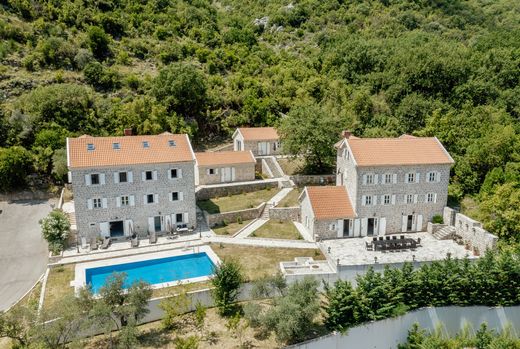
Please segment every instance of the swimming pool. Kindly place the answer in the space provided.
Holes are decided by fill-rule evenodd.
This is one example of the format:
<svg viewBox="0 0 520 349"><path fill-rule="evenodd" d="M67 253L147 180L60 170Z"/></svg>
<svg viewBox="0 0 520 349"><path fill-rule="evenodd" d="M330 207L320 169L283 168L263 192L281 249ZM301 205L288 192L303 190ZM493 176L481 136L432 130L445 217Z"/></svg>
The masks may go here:
<svg viewBox="0 0 520 349"><path fill-rule="evenodd" d="M208 278L212 274L215 264L206 252L200 252L187 254L170 256L160 258L149 256L146 259L124 263L84 268L84 284L90 284L92 288L93 293L97 294L103 286L108 278L114 273L126 273L126 278L124 286L127 288L134 282L141 280L151 284L153 288L171 286L180 281L201 281Z"/></svg>

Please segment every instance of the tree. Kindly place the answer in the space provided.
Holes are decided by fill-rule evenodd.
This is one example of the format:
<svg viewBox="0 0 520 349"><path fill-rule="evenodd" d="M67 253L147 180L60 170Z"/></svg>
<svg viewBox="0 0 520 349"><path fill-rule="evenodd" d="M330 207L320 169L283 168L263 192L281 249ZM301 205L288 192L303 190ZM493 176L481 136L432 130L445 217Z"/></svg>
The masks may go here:
<svg viewBox="0 0 520 349"><path fill-rule="evenodd" d="M110 56L111 52L109 46L110 41L109 37L101 27L93 26L88 29L87 34L88 38L87 42L95 58L99 60L102 60L109 56Z"/></svg>
<svg viewBox="0 0 520 349"><path fill-rule="evenodd" d="M116 72L111 69L105 68L100 62L94 61L95 62L88 63L83 70L83 72L85 79L90 85L94 86L97 90L106 91L112 90L120 87L120 80L119 76Z"/></svg>
<svg viewBox="0 0 520 349"><path fill-rule="evenodd" d="M282 121L278 129L280 136L283 151L288 154L299 155L305 159L307 171L320 174L327 173L333 166L335 160L336 152L333 146L340 138L341 124L337 118L328 114L319 106L315 104L305 104L293 108Z"/></svg>
<svg viewBox="0 0 520 349"><path fill-rule="evenodd" d="M65 242L68 237L70 230L70 223L67 217L63 211L56 209L51 211L47 217L40 220L39 223L41 227L43 236L48 243L49 249L54 253L58 253L64 249Z"/></svg>
<svg viewBox="0 0 520 349"><path fill-rule="evenodd" d="M326 327L330 330L344 331L349 327L353 325L368 320L366 299L355 289L351 285L350 281L346 280L339 280L335 282L333 287L327 284L325 286L325 295L326 301L324 308L326 312L325 323Z"/></svg>
<svg viewBox="0 0 520 349"><path fill-rule="evenodd" d="M37 316L35 307L23 306L16 306L9 311L0 313L0 337L4 337L11 338L23 348L28 347L29 343L31 342L32 330L36 323Z"/></svg>
<svg viewBox="0 0 520 349"><path fill-rule="evenodd" d="M0 191L8 191L20 188L25 184L25 180L31 167L31 157L29 153L25 148L18 146L14 146L9 148L0 148Z"/></svg>
<svg viewBox="0 0 520 349"><path fill-rule="evenodd" d="M52 157L52 173L56 179L61 180L63 180L67 175L68 171L67 160L67 155L66 150L64 147L63 149L59 149L55 151Z"/></svg>
<svg viewBox="0 0 520 349"><path fill-rule="evenodd" d="M213 286L212 295L220 315L228 316L232 314L234 309L233 303L236 301L241 286L244 281L244 278L241 265L236 260L230 259L222 261L214 270L214 275L211 280Z"/></svg>
<svg viewBox="0 0 520 349"><path fill-rule="evenodd" d="M520 230L520 212L518 208L520 204L520 185L517 181L496 186L493 193L484 196L480 205L480 212L482 220L486 229L502 238L519 241L518 233Z"/></svg>
<svg viewBox="0 0 520 349"><path fill-rule="evenodd" d="M182 294L166 298L160 302L159 307L164 311L164 315L161 321L162 328L168 330L173 329L175 326L178 318L183 314L189 311L190 304L190 300L185 292L180 293Z"/></svg>

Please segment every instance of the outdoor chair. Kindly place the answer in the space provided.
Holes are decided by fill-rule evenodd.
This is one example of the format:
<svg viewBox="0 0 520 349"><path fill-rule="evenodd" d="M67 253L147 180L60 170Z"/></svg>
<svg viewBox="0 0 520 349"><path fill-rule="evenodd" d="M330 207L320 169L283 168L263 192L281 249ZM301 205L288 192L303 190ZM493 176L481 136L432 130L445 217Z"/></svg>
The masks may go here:
<svg viewBox="0 0 520 349"><path fill-rule="evenodd" d="M421 240L420 236L417 240L417 244L418 246L421 245Z"/></svg>
<svg viewBox="0 0 520 349"><path fill-rule="evenodd" d="M81 237L81 247L82 249L86 249L88 248L87 239L85 237Z"/></svg>
<svg viewBox="0 0 520 349"><path fill-rule="evenodd" d="M109 237L105 237L105 238L100 248L102 249L106 249L110 246L111 242L111 239Z"/></svg>
<svg viewBox="0 0 520 349"><path fill-rule="evenodd" d="M150 244L155 244L157 241L157 235L155 231L149 233L149 240Z"/></svg>
<svg viewBox="0 0 520 349"><path fill-rule="evenodd" d="M392 238L392 240L397 240L397 236L393 235Z"/></svg>
<svg viewBox="0 0 520 349"><path fill-rule="evenodd" d="M383 241L384 239L385 238L381 236L380 238L379 236L379 241Z"/></svg>
<svg viewBox="0 0 520 349"><path fill-rule="evenodd" d="M377 237L373 237L372 240L372 241L376 242L374 241L377 241Z"/></svg>
<svg viewBox="0 0 520 349"><path fill-rule="evenodd" d="M138 247L139 245L139 241L138 236L134 233L131 238L131 247Z"/></svg>
<svg viewBox="0 0 520 349"><path fill-rule="evenodd" d="M366 242L365 241L366 249L369 250L373 250L373 246L372 243Z"/></svg>
<svg viewBox="0 0 520 349"><path fill-rule="evenodd" d="M96 250L98 249L98 245L97 238L93 238L91 239L90 248L92 250Z"/></svg>
<svg viewBox="0 0 520 349"><path fill-rule="evenodd" d="M401 240L404 240L405 238L404 234L403 236L402 234L400 237Z"/></svg>
<svg viewBox="0 0 520 349"><path fill-rule="evenodd" d="M391 237L390 236L386 236L386 239L387 241L391 239Z"/></svg>

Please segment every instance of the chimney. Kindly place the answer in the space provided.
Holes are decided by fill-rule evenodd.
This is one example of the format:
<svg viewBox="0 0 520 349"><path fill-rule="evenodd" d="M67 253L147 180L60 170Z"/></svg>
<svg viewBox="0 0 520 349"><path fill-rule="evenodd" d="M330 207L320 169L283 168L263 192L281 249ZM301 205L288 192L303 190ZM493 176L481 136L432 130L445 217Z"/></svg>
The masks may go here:
<svg viewBox="0 0 520 349"><path fill-rule="evenodd" d="M124 136L132 136L132 128L125 128L124 131Z"/></svg>
<svg viewBox="0 0 520 349"><path fill-rule="evenodd" d="M352 132L348 130L343 130L342 133L342 137L348 139L352 136Z"/></svg>

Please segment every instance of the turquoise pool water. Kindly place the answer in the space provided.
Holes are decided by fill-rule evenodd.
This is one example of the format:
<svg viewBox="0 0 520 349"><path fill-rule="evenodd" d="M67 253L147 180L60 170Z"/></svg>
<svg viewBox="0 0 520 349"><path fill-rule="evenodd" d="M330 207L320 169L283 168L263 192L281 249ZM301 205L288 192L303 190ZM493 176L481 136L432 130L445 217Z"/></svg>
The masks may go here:
<svg viewBox="0 0 520 349"><path fill-rule="evenodd" d="M153 285L161 283L170 282L186 279L211 275L213 272L214 264L205 252L149 260L92 268L85 269L86 279L86 283L91 285L93 291L96 295L105 283L108 277L115 273L126 273L125 288L128 288L133 282L141 280Z"/></svg>

